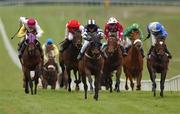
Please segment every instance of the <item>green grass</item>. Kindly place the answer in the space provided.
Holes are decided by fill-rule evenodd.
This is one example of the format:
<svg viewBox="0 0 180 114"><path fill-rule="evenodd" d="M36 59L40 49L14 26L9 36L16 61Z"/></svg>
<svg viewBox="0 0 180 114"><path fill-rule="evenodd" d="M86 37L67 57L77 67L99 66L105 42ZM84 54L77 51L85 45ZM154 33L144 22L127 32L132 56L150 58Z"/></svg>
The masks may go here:
<svg viewBox="0 0 180 114"><path fill-rule="evenodd" d="M179 113L180 101L179 96L180 98L180 93L175 92L169 93L171 92L165 92L165 97L163 98L162 99L159 95L159 91L157 97L153 97L151 92L126 92L118 93L100 92L100 96L99 101L97 101L93 100L93 94L89 93L88 94L88 99L84 101L84 93L82 92L75 92L69 93L66 91L62 91L40 90L37 95L26 95L21 91L23 90L13 90L9 89L11 90L2 90L1 92L0 101L0 113L3 114L59 114L81 114L79 113L86 114L136 114L156 114L160 113L167 114L177 114Z"/></svg>
<svg viewBox="0 0 180 114"><path fill-rule="evenodd" d="M24 94L24 90L22 88L22 73L12 62L5 48L3 43L1 43L0 48L0 110L0 114L57 114L80 114L78 113L89 114L132 114L136 113L143 114L156 114L160 113L167 114L176 114L180 113L179 109L180 105L180 92L165 92L165 98L160 98L158 92L158 97L152 97L152 92L127 92L123 91L119 93L100 92L100 98L98 102L94 101L92 94L88 93L88 100L84 100L84 93L82 92L77 93L75 92L69 93L63 90L58 90L54 91L48 90L47 91L39 89L38 94L34 96ZM0 7L0 16L2 19L9 37L17 30L18 26L18 20L20 16L34 17L38 20L42 28L46 32L40 40L43 44L47 37L53 37L56 43L63 41L65 25L68 20L72 18L78 19L84 26L88 18L94 18L100 26L102 28L110 16L115 16L120 20L124 27L129 25L134 22L140 23L145 34L147 24L152 21L159 21L163 23L169 34L169 36L167 40L167 44L173 55L173 58L170 62L170 64L167 78L170 78L174 76L179 74L180 62L180 54L178 51L179 47L180 25L180 7L158 6L116 6L110 7L106 13L103 7L95 6L85 6L82 5L78 6L12 6ZM144 63L143 79L150 79L146 68L146 61ZM14 38L11 42L15 49L17 48L18 38ZM146 54L150 45L150 41L145 41L144 47ZM1 36L0 37L0 42L3 42ZM124 78L124 73L121 77Z"/></svg>

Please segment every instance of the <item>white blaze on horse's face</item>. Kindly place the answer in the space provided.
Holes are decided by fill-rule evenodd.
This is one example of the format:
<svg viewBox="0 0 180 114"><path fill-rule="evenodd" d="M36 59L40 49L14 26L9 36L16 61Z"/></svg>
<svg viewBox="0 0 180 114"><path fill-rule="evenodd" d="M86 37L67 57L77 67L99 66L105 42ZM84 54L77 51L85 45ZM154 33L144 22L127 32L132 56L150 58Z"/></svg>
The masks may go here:
<svg viewBox="0 0 180 114"><path fill-rule="evenodd" d="M162 45L163 43L163 41L160 41L159 44Z"/></svg>

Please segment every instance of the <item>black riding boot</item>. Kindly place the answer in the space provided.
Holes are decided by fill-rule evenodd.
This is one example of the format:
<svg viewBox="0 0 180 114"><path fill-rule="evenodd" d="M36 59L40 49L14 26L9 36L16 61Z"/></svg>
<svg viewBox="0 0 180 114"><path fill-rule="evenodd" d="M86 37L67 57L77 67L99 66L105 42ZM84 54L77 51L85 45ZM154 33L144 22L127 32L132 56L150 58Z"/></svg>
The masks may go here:
<svg viewBox="0 0 180 114"><path fill-rule="evenodd" d="M68 47L71 42L70 40L66 39L65 40L61 45L60 48L60 52L62 52Z"/></svg>
<svg viewBox="0 0 180 114"><path fill-rule="evenodd" d="M143 48L140 49L143 59L145 57Z"/></svg>
<svg viewBox="0 0 180 114"><path fill-rule="evenodd" d="M154 48L154 46L151 46L151 47L148 52L147 57L149 60L150 56L150 55Z"/></svg>
<svg viewBox="0 0 180 114"><path fill-rule="evenodd" d="M18 48L19 56L18 54L19 59L20 59L24 51L26 46L25 41L24 39L23 41L18 44Z"/></svg>
<svg viewBox="0 0 180 114"><path fill-rule="evenodd" d="M165 51L168 55L168 58L171 59L172 57L172 56L168 49L167 50L167 46L165 46Z"/></svg>

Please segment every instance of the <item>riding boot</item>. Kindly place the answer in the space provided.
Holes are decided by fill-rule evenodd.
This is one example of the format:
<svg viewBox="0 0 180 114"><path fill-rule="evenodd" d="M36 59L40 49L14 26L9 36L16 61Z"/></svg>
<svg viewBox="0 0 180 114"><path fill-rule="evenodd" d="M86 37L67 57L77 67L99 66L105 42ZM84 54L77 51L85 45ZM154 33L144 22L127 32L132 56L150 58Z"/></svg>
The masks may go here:
<svg viewBox="0 0 180 114"><path fill-rule="evenodd" d="M60 47L60 51L61 53L68 47L71 42L70 40L66 39L65 39L63 43L62 43Z"/></svg>
<svg viewBox="0 0 180 114"><path fill-rule="evenodd" d="M22 42L17 45L19 45L18 49L19 55L18 54L19 59L20 59L24 51L26 46L25 41L24 39Z"/></svg>
<svg viewBox="0 0 180 114"><path fill-rule="evenodd" d="M167 50L167 46L165 46L165 51L168 55L168 58L171 59L172 57L172 56L168 49Z"/></svg>
<svg viewBox="0 0 180 114"><path fill-rule="evenodd" d="M123 56L127 56L128 55L127 50L129 49L127 49L122 46L120 46L120 48L123 54Z"/></svg>
<svg viewBox="0 0 180 114"><path fill-rule="evenodd" d="M39 41L36 42L38 42L37 45L38 48L40 52L42 60L43 60L43 58L44 56L42 47Z"/></svg>
<svg viewBox="0 0 180 114"><path fill-rule="evenodd" d="M154 47L155 46L151 46L151 47L148 52L147 57L149 60L150 58L151 52L153 51Z"/></svg>
<svg viewBox="0 0 180 114"><path fill-rule="evenodd" d="M105 51L107 47L107 44L104 44L102 47L101 51L102 55L104 58L108 58L108 57Z"/></svg>
<svg viewBox="0 0 180 114"><path fill-rule="evenodd" d="M81 60L81 59L83 55L84 54L80 52L77 57L77 60Z"/></svg>
<svg viewBox="0 0 180 114"><path fill-rule="evenodd" d="M145 57L143 48L140 49L143 59Z"/></svg>

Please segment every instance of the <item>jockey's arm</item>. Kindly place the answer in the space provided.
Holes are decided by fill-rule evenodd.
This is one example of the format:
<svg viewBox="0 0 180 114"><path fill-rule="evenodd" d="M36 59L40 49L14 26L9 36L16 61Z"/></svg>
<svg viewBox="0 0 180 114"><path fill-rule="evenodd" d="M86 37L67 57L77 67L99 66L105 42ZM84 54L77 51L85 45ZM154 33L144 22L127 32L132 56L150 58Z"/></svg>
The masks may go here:
<svg viewBox="0 0 180 114"><path fill-rule="evenodd" d="M69 38L68 37L68 28L66 23L65 32L65 39Z"/></svg>
<svg viewBox="0 0 180 114"><path fill-rule="evenodd" d="M42 35L44 32L43 31L38 24L35 26L37 32L36 37L39 39Z"/></svg>
<svg viewBox="0 0 180 114"><path fill-rule="evenodd" d="M58 59L59 53L59 51L56 45L53 45L54 49L54 53L56 58Z"/></svg>
<svg viewBox="0 0 180 114"><path fill-rule="evenodd" d="M148 36L147 34L146 38L150 38L151 34L149 26L150 25L150 23L147 27Z"/></svg>
<svg viewBox="0 0 180 114"><path fill-rule="evenodd" d="M44 61L47 61L48 59L46 51L46 47L44 43L42 47L44 56Z"/></svg>
<svg viewBox="0 0 180 114"><path fill-rule="evenodd" d="M24 37L26 34L26 29L24 25L22 25L22 26L17 34L17 37L21 38L25 38Z"/></svg>
<svg viewBox="0 0 180 114"><path fill-rule="evenodd" d="M25 17L20 17L19 20L20 24L22 24L23 25L27 23L27 18Z"/></svg>

